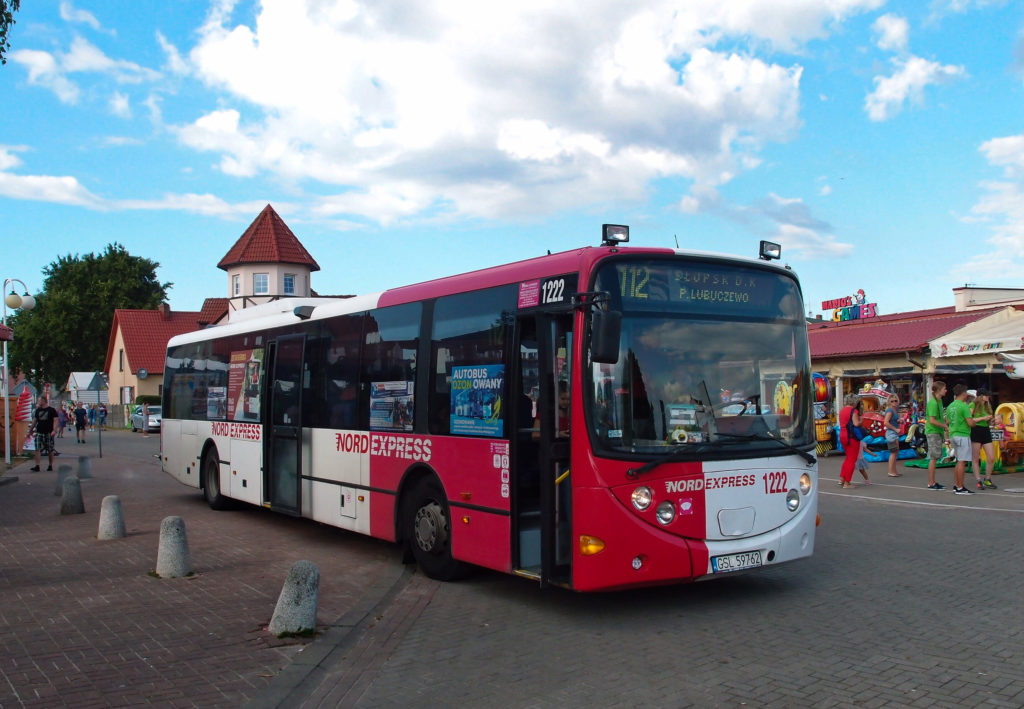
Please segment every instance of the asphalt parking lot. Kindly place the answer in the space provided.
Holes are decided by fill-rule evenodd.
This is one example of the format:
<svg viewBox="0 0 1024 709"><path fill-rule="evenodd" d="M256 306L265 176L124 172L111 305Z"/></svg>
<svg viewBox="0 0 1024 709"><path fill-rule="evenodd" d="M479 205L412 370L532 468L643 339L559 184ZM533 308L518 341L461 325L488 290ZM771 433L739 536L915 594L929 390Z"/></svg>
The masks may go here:
<svg viewBox="0 0 1024 709"><path fill-rule="evenodd" d="M404 566L394 545L253 508L214 513L197 493L162 474L154 457L159 438L114 431L104 435L102 460L90 440L91 478L82 482L86 514L60 516L55 473L29 473L25 464L12 471L20 480L0 487L0 707L175 706L443 707L742 706L1024 706L1019 589L1024 581L1024 493L1024 473L997 477L1000 489L967 497L924 490L925 470L906 469L903 478L886 478L883 465L874 465L872 485L838 490L838 458L821 461L821 515L816 552L811 560L697 584L592 595L538 588L528 580L482 571L459 583L439 584ZM289 566L300 558L315 562L322 572L317 637L279 641L265 631ZM197 574L189 579L153 579L160 521L171 514L183 516ZM101 498L121 496L129 537L103 542L95 540Z"/></svg>

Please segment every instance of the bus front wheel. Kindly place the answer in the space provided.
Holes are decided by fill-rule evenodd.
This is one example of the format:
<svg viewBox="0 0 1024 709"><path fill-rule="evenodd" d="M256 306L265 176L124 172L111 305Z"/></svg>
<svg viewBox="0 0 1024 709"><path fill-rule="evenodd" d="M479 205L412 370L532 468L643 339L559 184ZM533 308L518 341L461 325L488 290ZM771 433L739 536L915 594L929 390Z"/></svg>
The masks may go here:
<svg viewBox="0 0 1024 709"><path fill-rule="evenodd" d="M439 483L434 478L423 478L414 485L404 509L405 538L416 561L427 576L434 579L446 581L466 576L468 566L452 558L451 531L451 519L444 493Z"/></svg>
<svg viewBox="0 0 1024 709"><path fill-rule="evenodd" d="M204 457L202 466L204 495L209 506L215 510L223 510L228 508L228 500L220 493L219 468L219 460L215 450L211 448Z"/></svg>

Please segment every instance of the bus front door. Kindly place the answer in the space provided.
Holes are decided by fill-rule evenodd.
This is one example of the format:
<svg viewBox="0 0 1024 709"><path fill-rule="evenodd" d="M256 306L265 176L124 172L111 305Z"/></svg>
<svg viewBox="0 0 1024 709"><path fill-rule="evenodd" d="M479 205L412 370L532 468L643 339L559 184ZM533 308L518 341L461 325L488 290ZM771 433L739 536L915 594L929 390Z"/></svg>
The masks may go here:
<svg viewBox="0 0 1024 709"><path fill-rule="evenodd" d="M551 583L562 585L569 583L571 571L571 486L569 464L570 455L568 410L560 407L560 400L568 393L570 355L572 347L571 316L546 313L520 318L518 325L518 358L515 387L517 410L514 415L519 424L515 441L514 547L518 556L514 566L521 574L539 578L542 586Z"/></svg>
<svg viewBox="0 0 1024 709"><path fill-rule="evenodd" d="M264 477L268 500L271 508L290 514L297 515L301 513L301 474L302 425L301 421L305 335L290 335L277 338L270 346L269 411L270 417L265 455Z"/></svg>

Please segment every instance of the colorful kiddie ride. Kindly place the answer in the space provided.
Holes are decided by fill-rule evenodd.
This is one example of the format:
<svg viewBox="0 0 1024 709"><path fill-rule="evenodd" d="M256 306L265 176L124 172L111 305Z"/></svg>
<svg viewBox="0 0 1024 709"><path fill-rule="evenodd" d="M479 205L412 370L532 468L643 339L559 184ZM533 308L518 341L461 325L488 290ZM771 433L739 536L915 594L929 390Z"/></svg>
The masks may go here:
<svg viewBox="0 0 1024 709"><path fill-rule="evenodd" d="M814 394L814 410L816 437L816 453L821 456L837 449L837 438L834 434L835 424L831 411L832 391L832 385L826 376L818 373L812 373L812 387Z"/></svg>
<svg viewBox="0 0 1024 709"><path fill-rule="evenodd" d="M864 440L868 446L864 454L865 459L872 462L886 462L889 458L888 446L885 437L884 414L891 391L885 382L880 379L872 383L867 383L858 393L863 404L863 418L862 427L866 434ZM916 459L926 447L926 440L923 430L923 425L907 406L901 406L898 412L899 439L899 449L897 455L898 460Z"/></svg>

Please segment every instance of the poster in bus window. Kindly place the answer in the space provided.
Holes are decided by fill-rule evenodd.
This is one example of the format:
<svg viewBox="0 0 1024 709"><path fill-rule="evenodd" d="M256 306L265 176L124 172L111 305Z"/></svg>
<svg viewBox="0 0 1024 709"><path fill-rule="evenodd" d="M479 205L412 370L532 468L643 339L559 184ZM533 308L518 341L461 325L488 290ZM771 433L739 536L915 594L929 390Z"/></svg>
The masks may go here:
<svg viewBox="0 0 1024 709"><path fill-rule="evenodd" d="M210 386L207 390L207 420L224 420L227 416L227 388L223 386Z"/></svg>
<svg viewBox="0 0 1024 709"><path fill-rule="evenodd" d="M453 367L451 372L450 417L450 429L452 434L500 437L503 431L503 417L502 392L504 380L504 364L489 365L459 366Z"/></svg>
<svg viewBox="0 0 1024 709"><path fill-rule="evenodd" d="M410 381L392 381L388 382L371 382L370 399L370 430L393 431L411 432L413 428L414 398L414 383Z"/></svg>
<svg viewBox="0 0 1024 709"><path fill-rule="evenodd" d="M229 420L250 421L258 420L260 415L260 377L263 355L263 348L235 351L231 353L229 366L226 416Z"/></svg>

